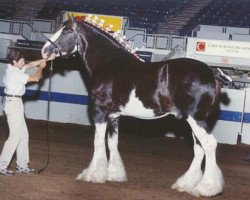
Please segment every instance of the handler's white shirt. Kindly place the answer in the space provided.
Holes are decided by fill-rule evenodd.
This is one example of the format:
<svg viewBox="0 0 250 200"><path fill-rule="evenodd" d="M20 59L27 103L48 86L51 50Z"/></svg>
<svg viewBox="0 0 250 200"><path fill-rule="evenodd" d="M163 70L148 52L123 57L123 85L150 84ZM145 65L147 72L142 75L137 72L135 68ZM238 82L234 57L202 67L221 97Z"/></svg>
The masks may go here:
<svg viewBox="0 0 250 200"><path fill-rule="evenodd" d="M8 64L6 70L3 80L4 85L5 85L4 93L6 94L13 95L18 95L22 96L25 92L25 84L27 83L29 76L29 75L25 73L26 67L25 65L22 69L12 66L11 64Z"/></svg>

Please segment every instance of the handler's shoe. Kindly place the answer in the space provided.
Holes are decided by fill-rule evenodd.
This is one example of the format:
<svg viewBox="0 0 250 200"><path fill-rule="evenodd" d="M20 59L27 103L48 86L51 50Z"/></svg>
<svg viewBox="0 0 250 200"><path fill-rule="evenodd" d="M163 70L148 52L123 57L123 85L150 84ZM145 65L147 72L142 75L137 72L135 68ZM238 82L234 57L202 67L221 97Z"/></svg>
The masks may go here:
<svg viewBox="0 0 250 200"><path fill-rule="evenodd" d="M7 168L3 169L0 169L0 175L9 176L15 175L13 174L15 173L11 170L8 170Z"/></svg>
<svg viewBox="0 0 250 200"><path fill-rule="evenodd" d="M28 167L23 168L23 167L16 166L16 173L21 173L34 174L35 173L35 169Z"/></svg>

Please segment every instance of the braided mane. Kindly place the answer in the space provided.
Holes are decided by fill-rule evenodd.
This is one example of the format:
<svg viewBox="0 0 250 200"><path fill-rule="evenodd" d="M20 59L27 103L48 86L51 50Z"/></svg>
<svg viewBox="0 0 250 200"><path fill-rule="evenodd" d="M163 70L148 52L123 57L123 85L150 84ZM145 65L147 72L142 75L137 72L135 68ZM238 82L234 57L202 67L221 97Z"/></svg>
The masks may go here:
<svg viewBox="0 0 250 200"><path fill-rule="evenodd" d="M92 16L91 14L86 17L84 16L79 16L75 17L76 21L80 22L84 21L95 28L105 32L110 36L117 42L127 51L133 55L138 59L144 62L146 62L138 56L135 52L137 51L137 48L134 49L133 50L131 41L127 40L126 41L126 36L122 34L120 30L112 31L113 25L111 24L106 25L105 22L105 20L101 19L100 19L96 16Z"/></svg>

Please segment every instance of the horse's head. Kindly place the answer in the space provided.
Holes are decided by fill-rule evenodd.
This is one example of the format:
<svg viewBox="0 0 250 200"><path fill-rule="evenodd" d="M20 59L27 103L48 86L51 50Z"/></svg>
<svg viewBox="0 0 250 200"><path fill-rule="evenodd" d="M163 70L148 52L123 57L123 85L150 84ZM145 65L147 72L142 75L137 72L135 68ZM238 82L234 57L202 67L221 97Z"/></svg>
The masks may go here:
<svg viewBox="0 0 250 200"><path fill-rule="evenodd" d="M60 56L66 56L74 53L79 50L80 47L78 45L79 36L77 32L77 22L74 17L70 17L68 21L64 24L62 28L55 33L50 39L50 40L46 42L41 51L43 59L47 59L53 55L57 57Z"/></svg>
<svg viewBox="0 0 250 200"><path fill-rule="evenodd" d="M124 37L117 31L113 33L110 33L110 26L103 26L103 20L99 20L101 21L97 23L95 18L91 20L91 18L87 17L81 20L80 19L76 19L72 16L69 16L69 20L64 23L63 27L52 36L50 40L48 40L42 49L42 57L45 59L54 59L51 57L58 56L67 56L72 54L78 52L80 56L85 63L85 65L90 74L92 74L94 70L101 68L107 63L111 62L119 62L119 60L129 59L136 61L138 57L133 53L131 48L126 42Z"/></svg>

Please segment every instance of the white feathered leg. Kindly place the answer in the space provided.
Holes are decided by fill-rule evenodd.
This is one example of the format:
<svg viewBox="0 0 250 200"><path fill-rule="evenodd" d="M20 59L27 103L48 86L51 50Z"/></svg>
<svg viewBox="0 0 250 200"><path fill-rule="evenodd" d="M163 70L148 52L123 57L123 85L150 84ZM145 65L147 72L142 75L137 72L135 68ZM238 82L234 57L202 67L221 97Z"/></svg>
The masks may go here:
<svg viewBox="0 0 250 200"><path fill-rule="evenodd" d="M216 152L217 142L213 135L207 133L204 128L200 127L194 119L190 116L189 116L187 120L191 127L196 137L197 137L201 144L205 153L206 158L204 175L203 176L201 180L196 185L191 192L188 192L191 194L198 197L199 196L207 196L205 197L215 196L223 192L224 182L223 176L221 171L216 162Z"/></svg>
<svg viewBox="0 0 250 200"><path fill-rule="evenodd" d="M104 183L107 179L107 169L108 165L107 160L105 142L105 135L106 131L107 123L98 123L96 124L95 125L95 130L94 149L94 154L92 160L87 169L83 170L77 177L78 180L82 180L90 182Z"/></svg>
<svg viewBox="0 0 250 200"><path fill-rule="evenodd" d="M118 150L118 118L112 120L110 126L112 126L112 133L109 133L108 138L108 145L110 152L110 157L108 165L108 180L111 181L115 181L122 182L127 181L126 173L123 162L121 158L120 154Z"/></svg>
<svg viewBox="0 0 250 200"><path fill-rule="evenodd" d="M198 144L197 144L196 140L193 134L194 144L194 148L193 146L194 152L194 157L192 162L189 168L186 173L181 176L172 186L172 189L175 189L181 192L184 192L191 193L191 192L196 184L201 180L202 176L201 164L204 156L204 152L200 145Z"/></svg>

